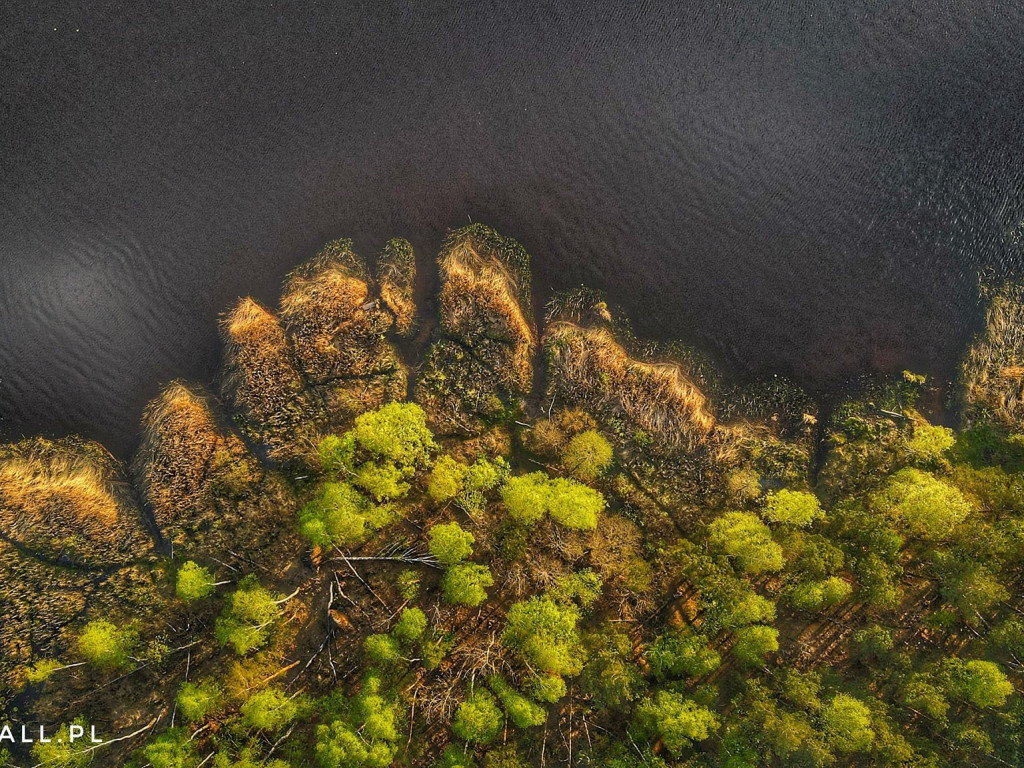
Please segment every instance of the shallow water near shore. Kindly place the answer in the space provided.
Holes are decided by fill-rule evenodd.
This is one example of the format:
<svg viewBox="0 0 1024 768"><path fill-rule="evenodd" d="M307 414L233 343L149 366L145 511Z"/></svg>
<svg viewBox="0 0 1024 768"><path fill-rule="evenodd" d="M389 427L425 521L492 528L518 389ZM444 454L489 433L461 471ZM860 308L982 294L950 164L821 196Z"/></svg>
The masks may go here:
<svg viewBox="0 0 1024 768"><path fill-rule="evenodd" d="M695 342L740 376L784 372L820 393L853 374L910 368L947 380L980 316L975 277L1018 273L1024 229L1024 161L1021 157L1024 10L996 2L943 10L912 4L881 12L859 3L821 10L765 2L721 10L702 4L563 4L558 11L526 11L497 4L417 12L382 2L321 8L315 14L223 3L195 14L150 8L145 18L106 2L74 10L36 4L17 9L0 37L0 105L0 437L81 432L125 457L136 443L140 411L164 382L177 377L210 380L218 363L215 317L238 295L274 302L285 273L332 236L353 236L358 253L371 257L391 235L411 239L422 269L430 270L446 228L480 220L521 241L534 258L535 295L584 283L604 290L631 315L639 335Z"/></svg>

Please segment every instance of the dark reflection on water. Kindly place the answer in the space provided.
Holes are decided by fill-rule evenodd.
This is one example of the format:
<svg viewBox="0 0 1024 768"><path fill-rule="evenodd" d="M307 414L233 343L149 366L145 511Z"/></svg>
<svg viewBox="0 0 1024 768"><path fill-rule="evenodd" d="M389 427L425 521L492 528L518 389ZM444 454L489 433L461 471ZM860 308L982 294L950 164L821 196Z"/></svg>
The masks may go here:
<svg viewBox="0 0 1024 768"><path fill-rule="evenodd" d="M388 2L289 4L219 2L194 12L181 5L89 3L27 3L7 11L0 52L0 434L81 432L101 439L123 456L135 444L138 414L162 382L177 376L210 379L217 365L216 314L238 294L274 301L282 275L329 237L348 234L367 255L395 233L410 238L428 266L447 227L481 219L520 239L534 256L539 293L584 282L604 288L633 314L639 333L697 342L741 375L781 370L820 390L854 372L909 367L947 378L979 315L973 282L980 267L1014 272L1021 256L1024 104L1024 14L1016 3L730 3L558 3L559 10L524 10L511 3L463 3L457 10L424 3L416 12Z"/></svg>

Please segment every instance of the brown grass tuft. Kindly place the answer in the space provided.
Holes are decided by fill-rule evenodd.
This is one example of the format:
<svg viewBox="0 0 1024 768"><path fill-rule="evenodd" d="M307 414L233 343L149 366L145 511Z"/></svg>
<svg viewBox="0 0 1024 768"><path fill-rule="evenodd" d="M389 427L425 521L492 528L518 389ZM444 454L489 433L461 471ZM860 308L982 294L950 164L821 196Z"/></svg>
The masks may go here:
<svg viewBox="0 0 1024 768"><path fill-rule="evenodd" d="M242 411L247 418L256 423L272 422L304 386L282 326L276 316L253 299L247 297L240 300L222 319L220 327L225 346L224 358L225 364L224 390L236 408Z"/></svg>
<svg viewBox="0 0 1024 768"><path fill-rule="evenodd" d="M414 286L416 274L415 258L412 246L408 241L401 238L393 238L387 242L377 261L377 277L381 298L395 317L395 329L398 334L408 337L415 329L415 319Z"/></svg>
<svg viewBox="0 0 1024 768"><path fill-rule="evenodd" d="M964 400L964 415L968 423L980 420L990 419L1007 428L1020 429L1024 426L1024 286L1007 283L992 293L986 316L986 325L967 352L961 371L962 393Z"/></svg>
<svg viewBox="0 0 1024 768"><path fill-rule="evenodd" d="M625 418L651 438L653 448L691 448L706 441L716 427L715 418L710 412L704 395L675 364L642 362L631 357L606 328L583 328L571 322L554 322L545 332L545 345L548 352L551 395L563 402L577 404L606 417Z"/></svg>
<svg viewBox="0 0 1024 768"><path fill-rule="evenodd" d="M160 395L148 405L143 418L144 438L133 467L147 502L151 507L158 525L163 531L201 505L208 478L210 461L221 440L210 405L206 397L177 381L167 386Z"/></svg>
<svg viewBox="0 0 1024 768"><path fill-rule="evenodd" d="M51 441L37 438L4 448L4 458L0 459L0 537L41 556L57 559L64 556L74 563L95 565L121 562L145 541L137 510L131 505L115 461L97 444L76 440Z"/></svg>

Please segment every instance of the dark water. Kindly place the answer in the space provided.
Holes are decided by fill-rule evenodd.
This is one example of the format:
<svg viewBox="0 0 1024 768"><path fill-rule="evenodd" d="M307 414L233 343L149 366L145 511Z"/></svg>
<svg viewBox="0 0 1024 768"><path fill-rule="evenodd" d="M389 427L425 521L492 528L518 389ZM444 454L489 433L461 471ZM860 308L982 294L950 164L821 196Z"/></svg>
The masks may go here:
<svg viewBox="0 0 1024 768"><path fill-rule="evenodd" d="M282 275L329 237L348 235L369 255L393 234L409 237L428 266L446 228L478 219L520 239L533 255L540 293L583 282L606 289L633 314L639 333L694 341L744 375L780 370L819 390L852 373L908 367L947 378L979 317L974 278L980 268L1013 273L1021 261L1024 165L1024 14L1019 3L671 3L567 2L529 11L509 3L309 3L115 4L84 2L7 4L0 42L0 435L79 432L101 439L122 455L132 450L142 405L172 377L211 378L217 363L216 314L239 294L274 301Z"/></svg>

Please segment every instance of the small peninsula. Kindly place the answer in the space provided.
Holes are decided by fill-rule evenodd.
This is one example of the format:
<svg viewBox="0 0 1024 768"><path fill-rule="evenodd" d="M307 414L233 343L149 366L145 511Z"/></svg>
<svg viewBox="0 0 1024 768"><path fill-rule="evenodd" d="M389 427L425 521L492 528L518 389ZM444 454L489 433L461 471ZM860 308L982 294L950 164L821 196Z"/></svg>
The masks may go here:
<svg viewBox="0 0 1024 768"><path fill-rule="evenodd" d="M866 381L827 413L796 385L780 377L733 386L696 349L642 340L598 292L583 288L555 295L539 312L531 292L530 258L520 243L481 224L450 231L438 257L437 317L418 311L413 246L396 237L368 262L345 239L332 241L287 277L276 308L243 297L222 314L223 366L215 384L171 381L145 411L140 448L127 466L88 440L32 438L0 446L0 723L57 724L64 740L25 744L0 741L0 765L184 768L515 768L561 766L596 768L1021 765L1024 746L1024 288L1011 284L986 287L987 324L965 353L956 395L959 429L929 423L920 404L934 390L916 374ZM102 743L67 739L72 727L102 734Z"/></svg>

